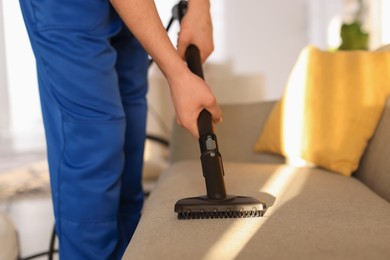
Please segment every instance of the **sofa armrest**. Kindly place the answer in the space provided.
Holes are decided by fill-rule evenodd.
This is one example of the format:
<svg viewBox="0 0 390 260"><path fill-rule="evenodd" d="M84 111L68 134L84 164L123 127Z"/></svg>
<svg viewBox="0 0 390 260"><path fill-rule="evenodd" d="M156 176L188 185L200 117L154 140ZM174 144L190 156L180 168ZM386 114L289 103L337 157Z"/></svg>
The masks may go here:
<svg viewBox="0 0 390 260"><path fill-rule="evenodd" d="M253 103L221 105L223 116L223 123L217 127L216 134L218 138L220 152L224 161L239 162L284 163L284 158L280 156L262 153L254 153L252 148L256 141L262 129L265 122L275 103L275 101ZM200 155L197 141L184 129L174 124L173 129L173 134L171 142L170 161L173 163L185 160L198 160Z"/></svg>

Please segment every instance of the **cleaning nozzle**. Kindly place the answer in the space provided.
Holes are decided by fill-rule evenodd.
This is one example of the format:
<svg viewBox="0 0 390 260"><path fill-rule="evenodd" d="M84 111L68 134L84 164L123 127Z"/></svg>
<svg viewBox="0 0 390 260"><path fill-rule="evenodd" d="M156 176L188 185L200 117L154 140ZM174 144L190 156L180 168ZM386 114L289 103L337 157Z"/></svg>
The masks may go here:
<svg viewBox="0 0 390 260"><path fill-rule="evenodd" d="M209 111L204 109L200 112L197 123L199 134L199 143L201 154L201 160L203 175L205 179L207 195L205 196L187 198L179 200L175 205L174 211L178 214L178 219L240 218L253 217L262 217L266 210L266 204L254 198L242 196L235 196L227 195L224 180L224 170L221 155L219 151L217 139L212 126L212 117ZM195 45L191 44L186 48L185 56L188 67L192 72L204 80L202 65L199 50ZM186 2L182 0L178 6L177 5L180 20L185 15Z"/></svg>
<svg viewBox="0 0 390 260"><path fill-rule="evenodd" d="M178 212L178 219L203 219L226 218L240 218L259 217L263 216L266 210L266 205L254 198L241 196L228 196L224 199L220 200L212 200L206 196L195 197L182 199L177 202L174 209L177 214Z"/></svg>

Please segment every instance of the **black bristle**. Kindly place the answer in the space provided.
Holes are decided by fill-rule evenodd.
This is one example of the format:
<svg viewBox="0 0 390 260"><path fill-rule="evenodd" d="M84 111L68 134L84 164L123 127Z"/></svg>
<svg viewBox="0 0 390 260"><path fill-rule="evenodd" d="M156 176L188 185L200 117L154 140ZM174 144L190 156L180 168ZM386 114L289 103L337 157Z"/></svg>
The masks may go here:
<svg viewBox="0 0 390 260"><path fill-rule="evenodd" d="M188 198L183 199L178 201L175 206L175 212L178 213L178 219L210 219L233 218L244 218L259 217L263 216L266 210L266 206L265 203L261 202L254 198L239 196L232 196L230 195L224 199L218 200L212 200L205 196Z"/></svg>
<svg viewBox="0 0 390 260"><path fill-rule="evenodd" d="M222 211L217 212L213 211L213 212L179 212L178 215L178 219L184 220L189 219L210 219L231 218L244 218L259 217L263 216L264 212L259 210L251 210L249 211L230 211L220 212Z"/></svg>

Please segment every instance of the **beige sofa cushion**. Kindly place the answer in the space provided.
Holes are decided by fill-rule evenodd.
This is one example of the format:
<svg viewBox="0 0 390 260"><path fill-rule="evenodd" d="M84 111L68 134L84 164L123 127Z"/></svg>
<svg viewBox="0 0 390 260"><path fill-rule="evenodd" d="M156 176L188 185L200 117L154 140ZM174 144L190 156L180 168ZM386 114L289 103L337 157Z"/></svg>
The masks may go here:
<svg viewBox="0 0 390 260"><path fill-rule="evenodd" d="M284 163L284 157L265 153L254 153L252 147L261 131L266 120L275 103L274 101L240 104L230 104L221 106L223 114L223 123L217 126L216 133L218 138L219 148L224 161L239 162ZM198 160L200 156L200 152L198 143L187 131L180 127L175 123L173 127L173 139L171 143L170 150L171 157L170 158L171 163L191 159Z"/></svg>
<svg viewBox="0 0 390 260"><path fill-rule="evenodd" d="M263 218L238 219L178 220L173 208L176 201L182 198L205 194L205 188L199 161L177 163L168 169L160 179L156 188L147 201L138 227L123 259L297 259L388 259L390 254L390 204L380 197L355 178L348 178L318 169L304 168L296 168L284 165L272 165L229 163L225 163L227 193L239 195L253 196L266 202L270 207Z"/></svg>
<svg viewBox="0 0 390 260"><path fill-rule="evenodd" d="M355 175L359 179L385 199L390 202L390 163L389 159L390 153L390 99L389 97L384 112L373 137L369 144L364 156L363 157L358 170Z"/></svg>

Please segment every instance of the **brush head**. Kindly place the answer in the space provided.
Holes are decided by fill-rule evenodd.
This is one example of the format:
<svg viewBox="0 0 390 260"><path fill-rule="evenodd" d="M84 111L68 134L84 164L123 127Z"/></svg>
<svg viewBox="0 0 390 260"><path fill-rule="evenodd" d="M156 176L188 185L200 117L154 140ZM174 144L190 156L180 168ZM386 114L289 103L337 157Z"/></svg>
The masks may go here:
<svg viewBox="0 0 390 260"><path fill-rule="evenodd" d="M215 200L210 199L206 196L194 197L182 199L175 204L174 212L178 213L178 219L202 219L225 218L238 218L259 217L263 216L266 210L266 204L255 199L256 198L241 196L234 196L228 195L227 198Z"/></svg>

